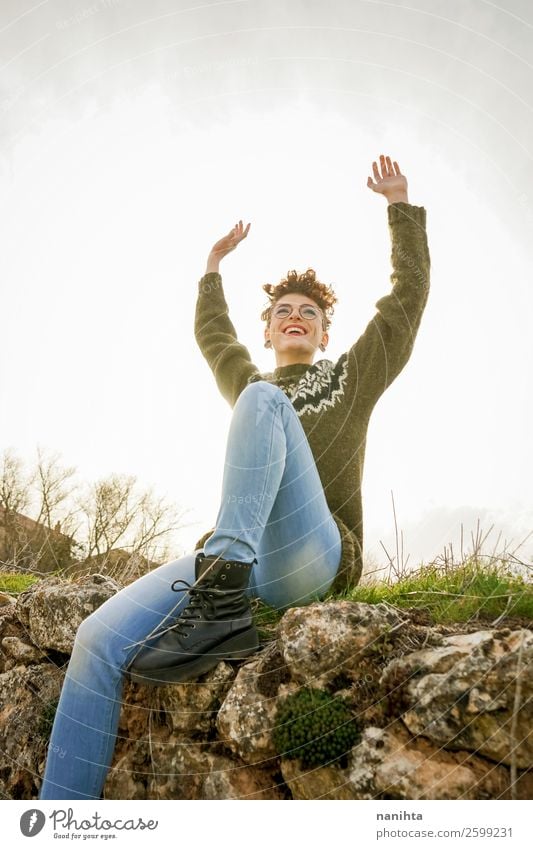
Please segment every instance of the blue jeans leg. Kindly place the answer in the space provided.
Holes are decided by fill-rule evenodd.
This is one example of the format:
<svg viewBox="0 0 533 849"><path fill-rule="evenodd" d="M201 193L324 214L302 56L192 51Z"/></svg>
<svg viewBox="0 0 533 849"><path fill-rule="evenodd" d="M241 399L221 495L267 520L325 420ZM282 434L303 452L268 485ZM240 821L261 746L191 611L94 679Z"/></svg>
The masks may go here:
<svg viewBox="0 0 533 849"><path fill-rule="evenodd" d="M172 592L170 584L179 577L193 584L196 552L165 564L140 578L110 598L81 623L77 631L74 646L63 685L53 725L46 764L39 799L99 799L113 755L120 715L124 670L139 649L131 644L146 637L152 630L178 616L187 602L185 594Z"/></svg>
<svg viewBox="0 0 533 849"><path fill-rule="evenodd" d="M249 562L256 558L247 593L279 608L322 597L333 581L340 561L341 543L338 528L329 510L309 444L300 421L290 401L279 388L261 380L244 389L234 408L228 439L221 503L215 531L204 545L204 553ZM82 622L78 629L54 721L39 799L100 799L116 743L125 669L139 650L139 644L150 645L150 635L176 620L187 602L187 595L171 592L171 583L179 577L193 584L196 551L163 565L121 590Z"/></svg>
<svg viewBox="0 0 533 849"><path fill-rule="evenodd" d="M340 532L328 506L313 455L303 427L291 402L280 388L264 380L248 385L241 393L234 408L226 451L221 503L214 532L204 544L204 553L249 562L258 559L252 571L248 595L259 598L276 608L305 603L323 596L333 582L340 562L341 550Z"/></svg>

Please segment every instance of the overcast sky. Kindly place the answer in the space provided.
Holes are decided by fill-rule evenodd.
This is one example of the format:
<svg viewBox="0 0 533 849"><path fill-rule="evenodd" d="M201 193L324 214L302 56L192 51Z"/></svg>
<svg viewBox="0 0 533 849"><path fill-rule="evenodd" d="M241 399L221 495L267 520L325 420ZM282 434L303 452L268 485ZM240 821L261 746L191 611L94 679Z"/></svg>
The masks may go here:
<svg viewBox="0 0 533 849"><path fill-rule="evenodd" d="M221 265L232 320L260 370L274 368L273 353L263 348L263 282L277 282L291 269L313 268L339 295L326 357L335 360L363 332L378 299L390 290L390 247L385 198L366 188L372 161L383 153L398 161L409 182L409 202L425 207L432 264L431 293L411 361L375 407L369 429L364 482L366 549L381 562L394 530L391 491L410 562L433 558L451 541L456 551L462 522L466 542L477 521L513 545L533 530L532 227L533 222L532 115L533 10L527 0L439 2L237 0L215 3L126 0L1 1L0 182L2 353L0 368L0 444L30 459L38 445L57 451L88 481L115 472L131 474L189 510L190 525L178 540L185 551L214 524L220 495L225 441L231 414L194 340L193 324L196 293L210 247L241 218L252 223L248 238ZM519 554L533 558L533 533Z"/></svg>

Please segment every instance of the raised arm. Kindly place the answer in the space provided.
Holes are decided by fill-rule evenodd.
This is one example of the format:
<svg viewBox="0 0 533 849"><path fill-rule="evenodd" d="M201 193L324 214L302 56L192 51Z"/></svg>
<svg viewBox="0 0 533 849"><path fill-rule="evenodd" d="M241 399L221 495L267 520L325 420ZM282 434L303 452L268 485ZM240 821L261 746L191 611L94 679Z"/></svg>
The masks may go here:
<svg viewBox="0 0 533 849"><path fill-rule="evenodd" d="M233 406L251 374L259 370L252 362L248 349L238 341L235 329L229 317L227 304L222 285L222 279L219 269L220 261L246 237L250 228L250 224L243 230L242 219L230 232L216 243L211 250L207 261L206 272L199 282L198 294L195 317L195 337L201 351L213 373L218 387L224 397Z"/></svg>
<svg viewBox="0 0 533 849"><path fill-rule="evenodd" d="M348 351L348 367L352 377L349 382L354 388L354 403L369 414L379 397L398 375L409 360L429 293L430 261L426 230L426 211L423 207L411 205L408 200L407 181L396 162L392 163L389 157L380 156L381 176L375 161L373 167L375 182L369 176L367 184L373 191L383 194L388 200L388 222L391 239L392 291L376 303L377 311L362 335Z"/></svg>

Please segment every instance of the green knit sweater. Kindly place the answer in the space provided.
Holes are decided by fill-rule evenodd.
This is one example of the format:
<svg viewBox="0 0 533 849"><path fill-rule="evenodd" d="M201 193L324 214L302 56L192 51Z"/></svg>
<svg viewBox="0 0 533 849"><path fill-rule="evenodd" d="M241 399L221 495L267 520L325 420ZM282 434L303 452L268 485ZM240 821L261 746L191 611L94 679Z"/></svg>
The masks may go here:
<svg viewBox="0 0 533 849"><path fill-rule="evenodd" d="M387 205L388 221L391 238L392 291L376 302L377 311L358 340L334 362L324 358L311 365L302 363L274 368L272 372L260 373L252 361L248 349L238 341L235 329L229 317L220 273L207 273L199 282L195 321L196 340L213 373L221 393L233 407L241 391L251 382L265 380L278 385L292 401L308 438L329 507L340 530L342 541L342 556L334 590L356 585L362 572L363 518L361 491L367 428L371 413L380 396L398 375L410 357L429 292L430 259L427 241L425 208L399 202ZM210 529L195 545L200 549L214 529Z"/></svg>

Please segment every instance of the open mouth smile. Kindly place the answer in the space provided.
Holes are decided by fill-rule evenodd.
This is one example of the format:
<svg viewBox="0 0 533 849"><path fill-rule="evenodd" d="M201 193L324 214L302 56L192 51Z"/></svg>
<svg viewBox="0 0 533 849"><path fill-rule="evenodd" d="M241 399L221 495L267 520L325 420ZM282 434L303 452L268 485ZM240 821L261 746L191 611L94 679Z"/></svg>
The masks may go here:
<svg viewBox="0 0 533 849"><path fill-rule="evenodd" d="M307 331L300 325L290 325L283 330L283 334L286 335L302 336L307 334Z"/></svg>

